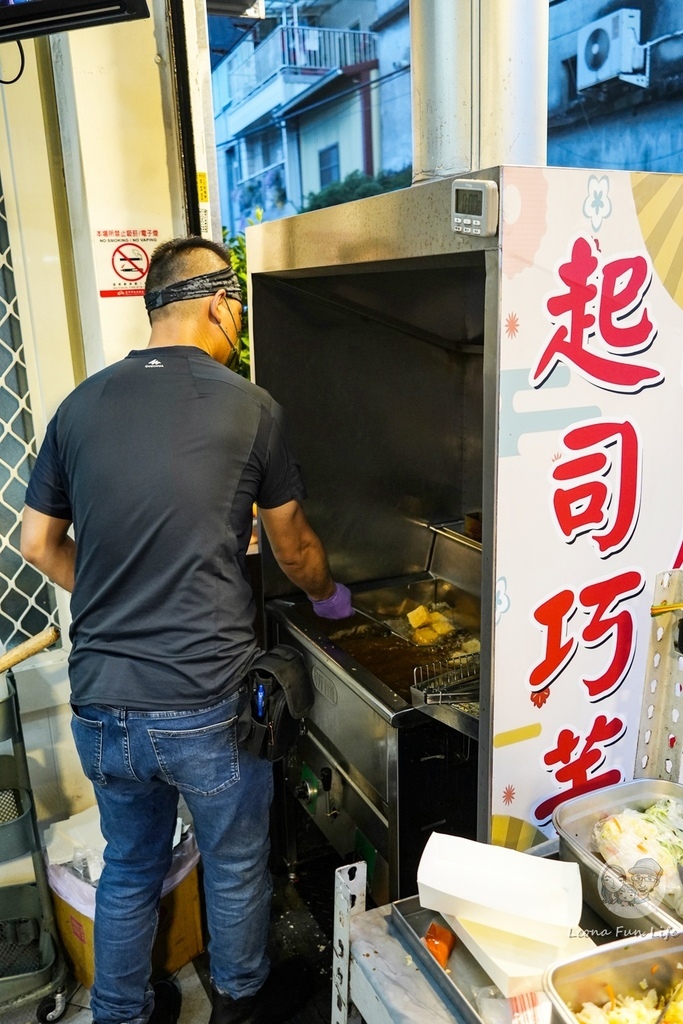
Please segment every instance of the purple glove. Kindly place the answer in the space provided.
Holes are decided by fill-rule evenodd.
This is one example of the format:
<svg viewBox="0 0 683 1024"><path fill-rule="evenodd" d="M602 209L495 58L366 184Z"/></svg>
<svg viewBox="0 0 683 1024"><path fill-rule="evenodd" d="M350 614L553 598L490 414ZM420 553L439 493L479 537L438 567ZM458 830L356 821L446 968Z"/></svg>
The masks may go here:
<svg viewBox="0 0 683 1024"><path fill-rule="evenodd" d="M312 605L315 612L318 616L330 619L341 619L349 617L354 614L351 602L351 594L348 588L344 584L335 583L335 590L332 596L327 599L320 601L312 601Z"/></svg>

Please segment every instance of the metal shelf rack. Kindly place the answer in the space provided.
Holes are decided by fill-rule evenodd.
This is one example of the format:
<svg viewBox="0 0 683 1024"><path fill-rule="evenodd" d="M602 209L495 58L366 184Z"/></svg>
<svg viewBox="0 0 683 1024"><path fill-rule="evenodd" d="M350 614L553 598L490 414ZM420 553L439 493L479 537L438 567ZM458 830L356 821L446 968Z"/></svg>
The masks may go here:
<svg viewBox="0 0 683 1024"><path fill-rule="evenodd" d="M11 670L13 666L55 642L59 636L58 629L51 627L0 657L0 673L6 672L7 695L0 698L0 743L11 742L12 753L0 755L0 864L31 854L35 881L0 887L0 1009L11 1010L31 1002L37 1002L36 1016L40 1023L59 1020L66 1010L66 987L67 971L54 918L31 786L15 682Z"/></svg>

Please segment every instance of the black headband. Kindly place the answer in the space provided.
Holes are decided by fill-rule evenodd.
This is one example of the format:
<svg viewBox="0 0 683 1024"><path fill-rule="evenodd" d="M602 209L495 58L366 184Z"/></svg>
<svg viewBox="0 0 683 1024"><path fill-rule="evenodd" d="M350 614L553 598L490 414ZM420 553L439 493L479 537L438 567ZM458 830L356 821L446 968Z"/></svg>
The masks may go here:
<svg viewBox="0 0 683 1024"><path fill-rule="evenodd" d="M236 274L232 268L227 266L223 269L180 281L159 290L147 293L144 298L146 310L150 312L170 303L209 296L214 294L220 289L224 289L227 297L242 302L242 289Z"/></svg>

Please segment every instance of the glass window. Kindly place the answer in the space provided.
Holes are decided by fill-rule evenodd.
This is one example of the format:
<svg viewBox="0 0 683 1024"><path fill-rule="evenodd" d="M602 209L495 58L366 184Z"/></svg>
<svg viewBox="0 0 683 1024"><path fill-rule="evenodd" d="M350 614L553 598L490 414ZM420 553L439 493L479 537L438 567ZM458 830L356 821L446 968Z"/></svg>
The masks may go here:
<svg viewBox="0 0 683 1024"><path fill-rule="evenodd" d="M329 184L340 180L339 149L338 142L319 151L320 187L322 188Z"/></svg>
<svg viewBox="0 0 683 1024"><path fill-rule="evenodd" d="M263 167L268 167L273 165L282 161L283 157L282 137L280 129L274 129L265 133L262 140Z"/></svg>

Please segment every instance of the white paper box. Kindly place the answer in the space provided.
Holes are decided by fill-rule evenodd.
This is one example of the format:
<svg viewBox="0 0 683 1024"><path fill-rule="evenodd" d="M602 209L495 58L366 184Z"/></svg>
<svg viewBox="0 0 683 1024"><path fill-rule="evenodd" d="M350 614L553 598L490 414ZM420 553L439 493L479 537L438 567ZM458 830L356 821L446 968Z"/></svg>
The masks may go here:
<svg viewBox="0 0 683 1024"><path fill-rule="evenodd" d="M417 877L420 902L424 908L560 947L567 942L571 929L578 927L582 909L582 891L578 863L553 861L504 848L434 832L428 841L419 864Z"/></svg>
<svg viewBox="0 0 683 1024"><path fill-rule="evenodd" d="M553 962L569 959L573 956L590 951L595 945L592 939L577 929L563 946L552 945L448 915L442 915L447 923L504 995L508 997L541 990L545 971Z"/></svg>

